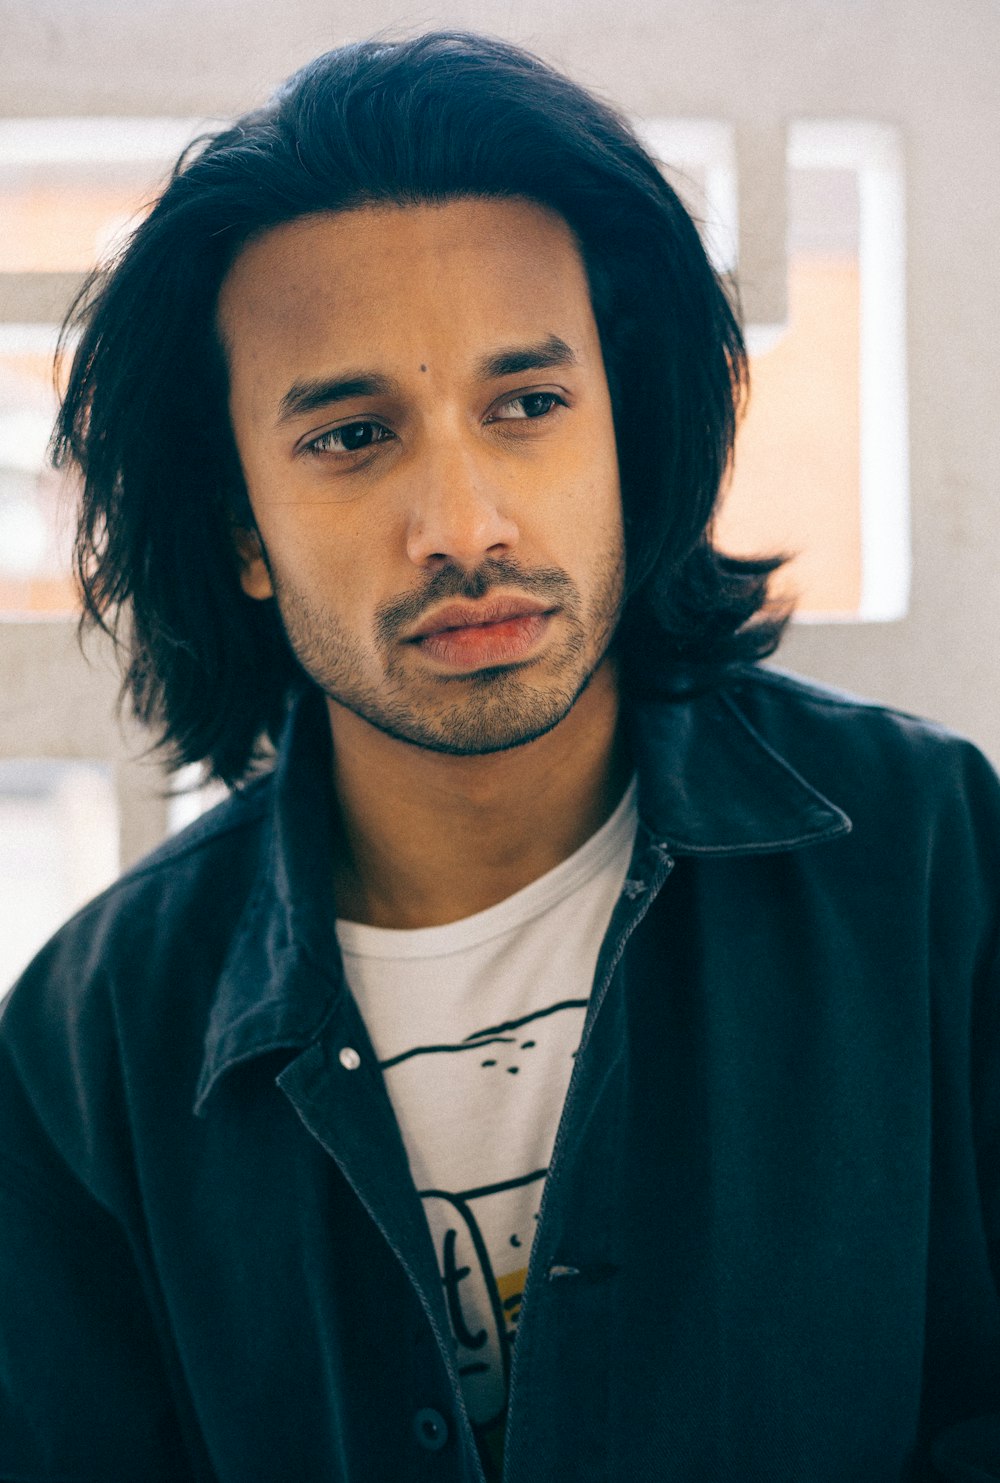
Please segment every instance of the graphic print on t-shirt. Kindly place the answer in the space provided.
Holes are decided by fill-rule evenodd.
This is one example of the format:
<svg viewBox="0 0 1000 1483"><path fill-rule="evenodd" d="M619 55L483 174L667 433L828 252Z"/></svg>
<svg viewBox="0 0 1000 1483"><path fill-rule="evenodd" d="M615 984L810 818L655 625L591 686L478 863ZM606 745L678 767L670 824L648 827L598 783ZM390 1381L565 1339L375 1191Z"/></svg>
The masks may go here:
<svg viewBox="0 0 1000 1483"><path fill-rule="evenodd" d="M372 1041L435 1248L459 1376L470 1421L496 1461L502 1452L513 1348L544 1187L593 989L600 948L628 872L637 826L635 779L612 815L574 854L517 893L480 912L444 925L398 930L337 920L337 932L346 978Z"/></svg>
<svg viewBox="0 0 1000 1483"><path fill-rule="evenodd" d="M543 1166L459 1189L419 1188L437 1254L450 1322L457 1345L457 1362L471 1419L478 1424L490 1424L504 1413L509 1386L510 1358L547 1167ZM587 1010L587 999L572 999L551 1004L527 1016L475 1032L458 1043L417 1046L380 1064L391 1099L405 1106L438 1107L441 1120L447 1125L449 1109L507 1108L512 1129L522 1127L524 1113L537 1107L539 1098L558 1081L565 1092ZM468 1124L473 1132L483 1123L473 1117ZM493 1162L501 1169L506 1161L502 1155ZM546 1127L549 1142L555 1129Z"/></svg>

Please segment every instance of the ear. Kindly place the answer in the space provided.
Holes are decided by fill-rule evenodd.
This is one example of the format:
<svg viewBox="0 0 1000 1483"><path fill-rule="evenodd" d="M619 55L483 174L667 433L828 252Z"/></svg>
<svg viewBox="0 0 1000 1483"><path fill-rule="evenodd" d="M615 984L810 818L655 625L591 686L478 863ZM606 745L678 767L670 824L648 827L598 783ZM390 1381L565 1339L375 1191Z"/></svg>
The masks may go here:
<svg viewBox="0 0 1000 1483"><path fill-rule="evenodd" d="M253 599L264 600L274 596L273 586L263 553L258 533L239 526L233 526L233 538L240 561L240 581L243 591Z"/></svg>

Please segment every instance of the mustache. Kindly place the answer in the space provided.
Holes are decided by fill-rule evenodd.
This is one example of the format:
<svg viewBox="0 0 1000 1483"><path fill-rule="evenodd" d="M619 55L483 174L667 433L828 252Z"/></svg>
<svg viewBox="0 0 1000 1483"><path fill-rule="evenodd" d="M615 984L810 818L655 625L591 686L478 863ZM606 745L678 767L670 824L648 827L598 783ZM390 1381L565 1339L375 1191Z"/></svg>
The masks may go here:
<svg viewBox="0 0 1000 1483"><path fill-rule="evenodd" d="M448 599L480 600L496 588L515 589L521 594L544 600L547 606L560 606L572 617L580 606L576 585L562 569L553 567L529 570L510 558L500 558L479 567L473 574L453 566L443 568L432 576L420 592L408 594L381 605L375 612L376 641L386 646L394 644L400 630L415 625L428 610Z"/></svg>

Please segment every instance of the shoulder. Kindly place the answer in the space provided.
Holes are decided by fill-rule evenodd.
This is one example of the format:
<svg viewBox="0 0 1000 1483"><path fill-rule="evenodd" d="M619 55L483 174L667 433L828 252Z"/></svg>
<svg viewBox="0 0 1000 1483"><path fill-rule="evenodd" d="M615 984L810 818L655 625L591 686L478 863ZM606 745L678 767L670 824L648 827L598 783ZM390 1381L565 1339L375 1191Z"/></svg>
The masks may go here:
<svg viewBox="0 0 1000 1483"><path fill-rule="evenodd" d="M979 835L989 853L1000 830L1000 779L992 762L976 744L939 722L777 668L757 664L735 671L719 693L719 700L740 723L753 729L763 742L848 813L857 826L869 819L902 835L921 829Z"/></svg>
<svg viewBox="0 0 1000 1483"><path fill-rule="evenodd" d="M0 1125L4 1129L0 1161L8 1170L11 1161L36 1171L52 1159L53 1148L81 1183L112 1203L110 1165L101 1150L118 1145L131 1125L130 1100L157 1085L163 1117L173 1096L189 1107L203 1051L205 1029L220 972L254 895L261 864L261 834L268 816L269 782L263 779L230 797L153 850L74 915L41 948L0 1005Z"/></svg>
<svg viewBox="0 0 1000 1483"><path fill-rule="evenodd" d="M980 758L989 771L993 769L982 752L968 739L944 725L895 706L863 696L769 665L754 664L734 669L719 693L741 711L751 724L755 723L775 736L813 741L823 737L830 743L837 741L848 753L853 749L865 752L874 747L899 755L938 760L951 753L957 758Z"/></svg>
<svg viewBox="0 0 1000 1483"><path fill-rule="evenodd" d="M242 850L247 834L259 829L269 810L273 785L273 772L268 772L228 796L183 828L172 834L136 862L94 901L83 908L85 912L119 893L135 887L153 889L174 877L211 868L221 856Z"/></svg>
<svg viewBox="0 0 1000 1483"><path fill-rule="evenodd" d="M810 714L830 720L838 720L878 727L884 720L892 730L900 726L906 732L915 727L918 732L959 741L964 740L947 728L933 721L889 704L842 689L770 664L756 663L733 668L723 690L740 696L777 715L784 711L795 715Z"/></svg>
<svg viewBox="0 0 1000 1483"><path fill-rule="evenodd" d="M113 1014L116 995L134 995L140 982L148 988L169 963L187 973L192 989L201 964L217 966L250 895L260 866L260 838L269 813L271 774L230 796L150 852L70 917L37 953L6 998L1 1015L6 1032L22 1015L52 1024L67 1023L66 1005L97 997L108 1000L107 1014Z"/></svg>
<svg viewBox="0 0 1000 1483"><path fill-rule="evenodd" d="M259 854L257 842L267 818L271 796L272 778L270 773L229 796L142 857L70 919L60 931L70 934L112 929L114 923L127 918L131 931L144 917L154 917L160 926L198 905L209 905L214 916L224 916L241 906L250 878L256 872Z"/></svg>

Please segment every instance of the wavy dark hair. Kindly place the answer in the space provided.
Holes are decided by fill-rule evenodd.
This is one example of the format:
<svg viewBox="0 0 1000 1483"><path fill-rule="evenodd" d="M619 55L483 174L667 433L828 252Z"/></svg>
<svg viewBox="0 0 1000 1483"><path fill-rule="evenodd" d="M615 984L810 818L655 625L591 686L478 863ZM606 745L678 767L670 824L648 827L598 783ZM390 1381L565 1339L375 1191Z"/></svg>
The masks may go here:
<svg viewBox="0 0 1000 1483"><path fill-rule="evenodd" d="M238 788L277 740L292 696L310 682L290 649L274 599L262 603L243 594L232 530L255 526L230 425L226 366L216 327L217 296L233 259L253 235L307 214L375 203L415 204L465 197L529 198L555 211L569 224L581 248L609 382L620 470L626 555L626 601L615 641L626 696L710 683L731 664L759 659L775 650L790 612L768 600L768 578L784 559L735 560L713 548L712 523L750 385L737 291L713 270L691 216L620 112L524 50L495 38L460 31L437 31L402 40L380 37L325 53L294 74L263 107L187 147L155 205L113 260L90 275L63 324L60 346L80 332L51 447L57 466L77 465L84 481L73 555L84 604L77 637L96 624L114 639L122 666L121 704L127 696L172 770L201 761L204 776Z"/></svg>

